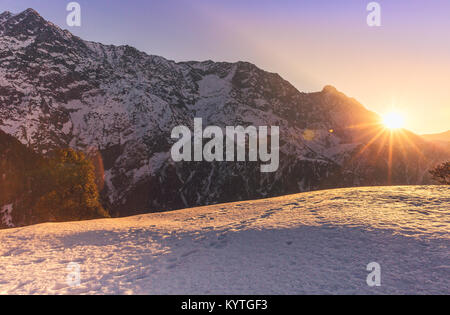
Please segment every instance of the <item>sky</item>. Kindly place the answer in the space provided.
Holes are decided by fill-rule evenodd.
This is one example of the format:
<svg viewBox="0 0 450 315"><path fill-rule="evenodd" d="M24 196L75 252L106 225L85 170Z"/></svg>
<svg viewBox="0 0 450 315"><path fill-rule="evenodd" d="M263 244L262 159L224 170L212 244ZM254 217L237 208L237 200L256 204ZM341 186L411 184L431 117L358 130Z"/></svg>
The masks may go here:
<svg viewBox="0 0 450 315"><path fill-rule="evenodd" d="M369 109L383 115L393 111L399 112L404 116L406 128L420 134L442 132L450 129L450 0L391 0L377 1L381 7L381 27L368 27L367 20L369 0L184 0L77 0L81 7L81 27L69 27L66 22L68 0L0 0L0 11L20 12L29 7L34 8L45 18L83 39L117 45L128 44L148 53L162 56L175 61L200 60L231 61L250 61L265 70L278 73L302 92L320 91L325 85L332 85L349 96L354 97Z"/></svg>

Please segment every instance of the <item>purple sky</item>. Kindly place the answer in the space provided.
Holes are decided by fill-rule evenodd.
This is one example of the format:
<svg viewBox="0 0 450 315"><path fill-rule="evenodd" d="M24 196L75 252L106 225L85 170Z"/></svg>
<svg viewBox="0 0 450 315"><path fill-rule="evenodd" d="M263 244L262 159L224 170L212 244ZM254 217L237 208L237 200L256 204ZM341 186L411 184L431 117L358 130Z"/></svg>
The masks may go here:
<svg viewBox="0 0 450 315"><path fill-rule="evenodd" d="M29 7L36 9L43 17L85 39L110 44L128 44L146 52L179 61L186 60L249 61L268 71L277 72L302 91L316 91L329 84L360 101L367 107L382 115L393 109L404 114L407 128L419 133L439 132L450 129L450 0L392 0L378 1L382 9L382 27L370 28L366 22L368 0L325 1L321 0L163 0L78 0L82 8L82 27L68 27L65 22L67 13L64 8L71 1L55 0L0 0L0 11L19 12Z"/></svg>

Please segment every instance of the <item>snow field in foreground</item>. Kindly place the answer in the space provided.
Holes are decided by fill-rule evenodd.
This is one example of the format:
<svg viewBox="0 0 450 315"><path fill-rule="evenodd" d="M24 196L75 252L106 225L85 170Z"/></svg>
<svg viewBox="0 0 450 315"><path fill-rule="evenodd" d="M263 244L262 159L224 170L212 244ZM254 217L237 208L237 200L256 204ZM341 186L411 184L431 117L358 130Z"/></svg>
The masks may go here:
<svg viewBox="0 0 450 315"><path fill-rule="evenodd" d="M312 192L270 199L226 204L124 218L67 223L47 224L0 231L0 294L320 294L383 294L387 293L438 294L450 294L449 232L450 228L450 188L446 186L344 188L342 189ZM370 272L366 268L371 261L381 264L381 287L369 287L365 281ZM74 262L80 266L80 285L70 287L66 279L73 271L68 265Z"/></svg>

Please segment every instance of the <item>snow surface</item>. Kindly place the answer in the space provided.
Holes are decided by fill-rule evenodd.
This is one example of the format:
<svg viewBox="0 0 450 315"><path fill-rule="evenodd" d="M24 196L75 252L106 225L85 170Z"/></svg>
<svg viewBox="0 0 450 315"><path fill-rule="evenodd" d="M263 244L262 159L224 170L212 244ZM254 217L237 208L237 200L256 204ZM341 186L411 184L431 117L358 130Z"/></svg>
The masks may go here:
<svg viewBox="0 0 450 315"><path fill-rule="evenodd" d="M124 218L67 223L46 224L0 231L0 293L7 294L304 294L355 294L405 293L420 294L450 294L450 263L449 258L450 232L450 186L403 186L342 189L306 193L264 200L226 204ZM366 284L367 264L377 261L381 266L381 287L370 287ZM73 261L81 266L81 284L72 288L67 284L68 266Z"/></svg>

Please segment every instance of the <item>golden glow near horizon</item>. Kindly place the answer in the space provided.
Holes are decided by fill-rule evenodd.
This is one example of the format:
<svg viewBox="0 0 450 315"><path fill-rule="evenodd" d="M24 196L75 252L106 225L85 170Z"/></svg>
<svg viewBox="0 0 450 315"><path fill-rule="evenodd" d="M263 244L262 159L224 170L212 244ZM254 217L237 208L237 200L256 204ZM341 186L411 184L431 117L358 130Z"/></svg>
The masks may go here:
<svg viewBox="0 0 450 315"><path fill-rule="evenodd" d="M387 129L399 129L404 127L405 121L404 116L398 112L393 111L383 116L383 123Z"/></svg>
<svg viewBox="0 0 450 315"><path fill-rule="evenodd" d="M395 1L387 2L382 10L393 15L378 28L366 26L366 10L349 9L353 6L336 6L333 1L313 1L303 9L302 1L291 1L288 10L269 1L256 8L246 4L244 10L234 10L227 6L234 1L211 1L198 3L194 8L218 28L216 32L226 34L217 44L209 50L215 52L214 58L218 60L237 61L244 57L266 71L278 73L303 93L321 91L325 85L332 85L348 96L356 99L368 109L378 113L386 113L390 108L392 102L400 104L402 111L407 113L407 120L402 127L420 135L444 132L450 128L450 96L448 89L450 34L447 27L448 17L444 13L450 2L423 6L423 10L417 10L421 5L404 6ZM206 54L199 57L193 55L190 59L211 59L210 55ZM184 52L182 48L168 51ZM175 55L173 59L187 59ZM203 46L202 54L207 51ZM345 18L348 13L352 18ZM423 40L429 44L423 45Z"/></svg>

